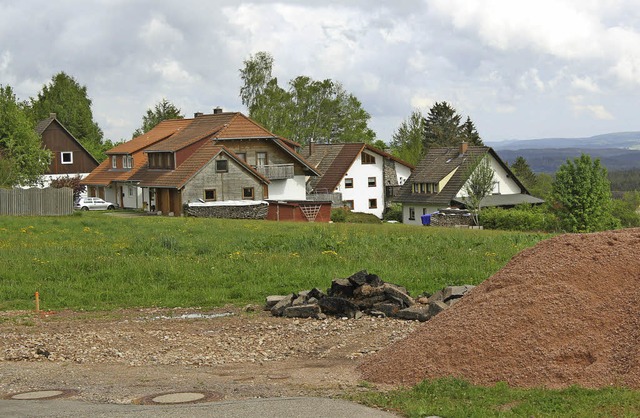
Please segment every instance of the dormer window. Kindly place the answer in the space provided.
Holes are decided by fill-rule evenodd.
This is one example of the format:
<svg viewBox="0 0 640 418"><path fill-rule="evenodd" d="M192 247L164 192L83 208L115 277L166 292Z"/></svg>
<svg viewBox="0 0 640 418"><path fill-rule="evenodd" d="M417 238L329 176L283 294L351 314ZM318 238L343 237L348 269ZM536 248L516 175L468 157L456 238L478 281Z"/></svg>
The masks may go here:
<svg viewBox="0 0 640 418"><path fill-rule="evenodd" d="M123 168L125 168L129 169L133 167L133 157L130 155L124 155L123 154L122 159Z"/></svg>
<svg viewBox="0 0 640 418"><path fill-rule="evenodd" d="M412 193L416 194L439 193L439 185L436 183L415 183L413 184L412 185Z"/></svg>
<svg viewBox="0 0 640 418"><path fill-rule="evenodd" d="M149 168L152 169L173 169L173 154L169 152L152 152L148 154Z"/></svg>
<svg viewBox="0 0 640 418"><path fill-rule="evenodd" d="M112 161L112 167L113 169L117 168L117 156L113 155L111 159Z"/></svg>

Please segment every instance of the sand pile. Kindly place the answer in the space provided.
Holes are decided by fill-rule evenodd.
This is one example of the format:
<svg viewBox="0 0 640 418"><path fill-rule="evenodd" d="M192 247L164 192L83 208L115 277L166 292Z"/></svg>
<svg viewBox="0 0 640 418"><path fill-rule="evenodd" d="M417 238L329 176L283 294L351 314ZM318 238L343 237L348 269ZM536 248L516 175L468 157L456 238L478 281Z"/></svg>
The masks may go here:
<svg viewBox="0 0 640 418"><path fill-rule="evenodd" d="M487 385L502 381L521 387L540 386L558 388L575 384L585 387L600 387L612 385L640 388L640 228L599 233L563 235L544 241L514 257L503 269L480 285L453 307L434 318L403 340L370 357L360 368L364 379L375 382L393 384L414 384L424 379L451 376L462 378L473 383Z"/></svg>

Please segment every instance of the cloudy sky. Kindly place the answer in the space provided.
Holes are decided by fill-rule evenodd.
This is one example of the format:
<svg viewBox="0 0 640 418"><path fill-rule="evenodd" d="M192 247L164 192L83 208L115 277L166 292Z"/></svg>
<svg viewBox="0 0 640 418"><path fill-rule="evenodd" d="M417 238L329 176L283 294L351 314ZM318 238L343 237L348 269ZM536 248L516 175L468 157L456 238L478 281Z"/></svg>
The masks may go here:
<svg viewBox="0 0 640 418"><path fill-rule="evenodd" d="M62 70L87 87L95 119L110 140L129 139L133 130L141 125L142 115L164 97L171 101L189 118L197 111L209 113L218 105L229 111L246 111L239 100L239 70L250 55L265 50L275 58L274 73L281 86L296 76L306 75L316 79L334 79L359 98L371 117L370 125L385 142L415 108L426 113L435 102L448 101L465 117L470 115L484 141L549 137L579 137L611 132L640 130L640 2L636 0L344 0L302 1L180 0L0 0L0 84L11 86L20 100L35 96L54 75Z"/></svg>

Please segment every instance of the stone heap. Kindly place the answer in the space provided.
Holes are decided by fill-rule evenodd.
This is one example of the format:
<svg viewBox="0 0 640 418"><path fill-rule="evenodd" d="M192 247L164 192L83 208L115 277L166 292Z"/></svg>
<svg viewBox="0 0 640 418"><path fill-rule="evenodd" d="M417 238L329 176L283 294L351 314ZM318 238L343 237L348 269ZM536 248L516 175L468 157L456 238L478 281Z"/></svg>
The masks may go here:
<svg viewBox="0 0 640 418"><path fill-rule="evenodd" d="M324 319L328 315L357 319L364 314L380 317L390 317L424 322L451 306L475 286L470 285L458 286L448 286L432 295L424 294L415 299L411 297L405 287L385 282L376 275L363 270L347 278L334 279L326 293L317 288L287 295L273 295L266 298L265 310L271 311L272 315L294 318L309 318Z"/></svg>

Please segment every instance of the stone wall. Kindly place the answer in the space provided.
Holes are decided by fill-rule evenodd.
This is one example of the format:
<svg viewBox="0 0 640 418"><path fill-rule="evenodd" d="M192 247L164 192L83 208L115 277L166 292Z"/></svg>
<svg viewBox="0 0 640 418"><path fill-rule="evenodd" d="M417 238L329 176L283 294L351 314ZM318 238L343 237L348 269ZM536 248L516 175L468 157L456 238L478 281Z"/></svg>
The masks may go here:
<svg viewBox="0 0 640 418"><path fill-rule="evenodd" d="M461 226L468 227L474 225L473 221L473 217L469 214L450 214L439 213L431 215L431 226L452 227Z"/></svg>
<svg viewBox="0 0 640 418"><path fill-rule="evenodd" d="M186 205L184 210L185 216L216 218L237 219L266 219L269 206L267 202L254 205L222 206L223 205L207 206Z"/></svg>

